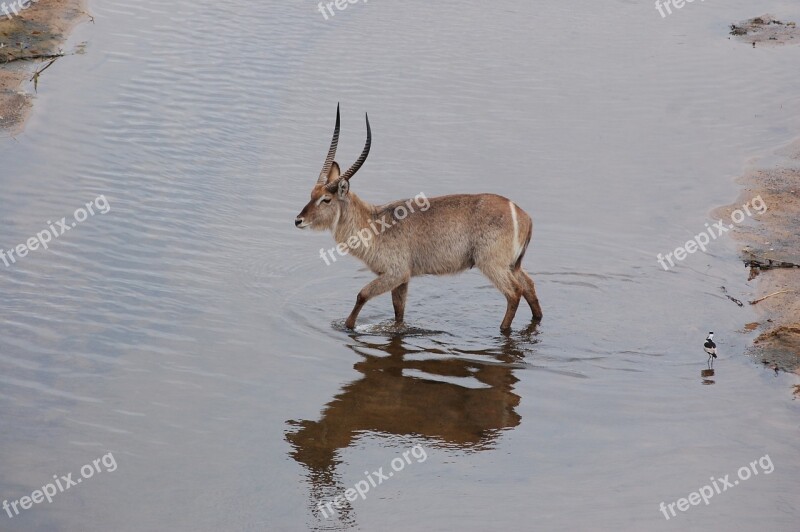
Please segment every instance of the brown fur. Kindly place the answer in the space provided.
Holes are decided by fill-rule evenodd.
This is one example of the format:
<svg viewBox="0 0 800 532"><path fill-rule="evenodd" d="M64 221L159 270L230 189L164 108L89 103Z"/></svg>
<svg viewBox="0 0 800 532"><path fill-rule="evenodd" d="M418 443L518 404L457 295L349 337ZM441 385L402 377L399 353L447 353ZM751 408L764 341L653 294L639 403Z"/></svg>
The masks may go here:
<svg viewBox="0 0 800 532"><path fill-rule="evenodd" d="M534 321L541 320L542 314L533 281L521 266L532 232L532 219L521 209L514 204L517 220L517 234L515 239L511 202L502 196L491 194L464 194L435 197L428 200L430 207L423 211L413 200L393 202L382 206L373 206L349 191L349 181L340 178L339 166L334 162L325 182L318 182L312 190L311 199L295 220L297 227L318 230L331 230L337 243L346 245L360 230L383 227L378 219L391 226L376 234L372 231L368 246L349 246L350 252L364 262L378 277L364 287L358 294L355 305L345 323L347 328L354 328L358 314L366 302L379 295L391 291L396 321L402 323L409 280L415 276L429 274L437 275L454 274L476 266L486 275L507 299L507 310L500 326L503 331L509 330L521 298L525 298L532 312ZM401 205L411 205L415 210L402 220L394 218L394 209ZM323 197L331 200L326 203L317 203Z"/></svg>

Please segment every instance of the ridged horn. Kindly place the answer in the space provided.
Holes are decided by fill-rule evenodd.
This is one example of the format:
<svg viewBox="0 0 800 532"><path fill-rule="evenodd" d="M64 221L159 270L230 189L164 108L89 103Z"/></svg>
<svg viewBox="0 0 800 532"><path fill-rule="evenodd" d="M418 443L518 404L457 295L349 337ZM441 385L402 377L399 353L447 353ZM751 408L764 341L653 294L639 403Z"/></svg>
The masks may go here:
<svg viewBox="0 0 800 532"><path fill-rule="evenodd" d="M318 184L325 184L327 181L328 174L334 161L335 156L338 144L340 125L340 116L339 105L337 102L337 110L335 127L330 147L318 180Z"/></svg>
<svg viewBox="0 0 800 532"><path fill-rule="evenodd" d="M348 180L358 171L365 161L370 151L371 143L371 129L367 113L366 118L367 137L365 146L361 154L358 159L342 176L342 178Z"/></svg>

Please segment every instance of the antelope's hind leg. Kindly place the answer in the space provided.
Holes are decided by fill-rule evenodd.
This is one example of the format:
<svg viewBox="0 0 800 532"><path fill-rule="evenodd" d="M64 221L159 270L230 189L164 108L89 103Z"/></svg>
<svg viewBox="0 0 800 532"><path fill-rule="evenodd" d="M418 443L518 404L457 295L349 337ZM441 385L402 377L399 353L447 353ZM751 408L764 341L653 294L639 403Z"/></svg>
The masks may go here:
<svg viewBox="0 0 800 532"><path fill-rule="evenodd" d="M543 315L541 307L538 298L536 294L534 282L527 272L520 268L516 273L517 278L523 289L523 295L530 307L533 316L533 320L538 322L542 319Z"/></svg>
<svg viewBox="0 0 800 532"><path fill-rule="evenodd" d="M523 288L521 284L518 280L515 271L511 269L496 270L496 269L487 268L482 270L485 275L489 278L498 289L507 298L507 309L500 327L501 331L505 332L510 331L512 322L516 313L520 300L523 295Z"/></svg>

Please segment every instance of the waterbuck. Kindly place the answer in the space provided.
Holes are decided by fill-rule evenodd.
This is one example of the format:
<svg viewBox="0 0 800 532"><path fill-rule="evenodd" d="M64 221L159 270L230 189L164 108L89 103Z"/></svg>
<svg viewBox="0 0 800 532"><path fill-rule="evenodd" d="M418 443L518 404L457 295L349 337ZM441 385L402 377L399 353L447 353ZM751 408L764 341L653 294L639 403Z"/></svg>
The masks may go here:
<svg viewBox="0 0 800 532"><path fill-rule="evenodd" d="M492 194L461 194L429 198L426 210L413 211L412 200L394 202L379 206L369 204L350 191L349 181L367 159L371 144L371 130L367 114L366 120L367 136L365 147L356 162L343 174L334 160L341 126L338 105L336 123L330 147L318 180L311 192L311 199L295 219L295 225L300 229L331 230L340 254L344 248L363 261L378 277L365 286L358 294L355 305L345 323L346 328L353 329L359 313L366 302L379 295L391 291L396 323L402 323L410 277L428 274L454 274L476 266L485 274L507 299L507 310L500 326L502 331L509 331L520 300L524 296L531 309L534 322L542 319L542 313L533 281L521 266L532 232L532 222L529 215L507 198Z"/></svg>

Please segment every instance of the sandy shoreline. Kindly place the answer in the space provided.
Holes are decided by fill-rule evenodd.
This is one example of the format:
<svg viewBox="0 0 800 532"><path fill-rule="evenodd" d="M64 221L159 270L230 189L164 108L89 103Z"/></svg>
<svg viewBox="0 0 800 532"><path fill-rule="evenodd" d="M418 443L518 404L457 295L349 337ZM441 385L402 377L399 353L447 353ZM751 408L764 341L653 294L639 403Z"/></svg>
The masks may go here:
<svg viewBox="0 0 800 532"><path fill-rule="evenodd" d="M21 129L32 103L33 94L22 90L23 83L30 81L35 72L46 65L45 61L58 54L62 45L75 25L90 18L81 0L39 0L24 9L16 8L19 14L15 15L10 9L10 17L0 10L0 130L6 130L13 133Z"/></svg>
<svg viewBox="0 0 800 532"><path fill-rule="evenodd" d="M780 370L800 373L800 138L774 153L778 160L748 169L738 181L744 188L735 203L715 209L713 217L730 219L732 212L759 195L767 206L767 211L752 216L754 223L736 225L730 233L741 244L740 255L745 266L749 267L748 280L756 280L756 292L749 302L759 315L759 322L745 326L746 331L758 330L759 336L755 339L751 354L776 371ZM771 15L765 14L730 26L730 33L737 41L754 46L776 46L800 44L800 29L794 21L782 21ZM794 392L800 394L800 385Z"/></svg>
<svg viewBox="0 0 800 532"><path fill-rule="evenodd" d="M772 160L769 168L751 168L738 181L744 188L740 196L733 204L717 209L714 213L715 218L729 218L731 212L756 196L761 196L768 209L762 214L754 213L754 224L737 225L730 233L740 244L741 259L749 269L743 268L743 274L756 281L756 292L752 300L759 317L757 327L759 335L754 342L753 353L764 363L778 370L800 372L800 139L777 151L777 165Z"/></svg>

